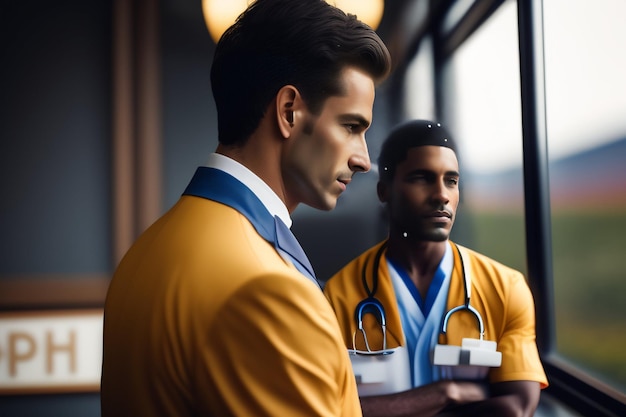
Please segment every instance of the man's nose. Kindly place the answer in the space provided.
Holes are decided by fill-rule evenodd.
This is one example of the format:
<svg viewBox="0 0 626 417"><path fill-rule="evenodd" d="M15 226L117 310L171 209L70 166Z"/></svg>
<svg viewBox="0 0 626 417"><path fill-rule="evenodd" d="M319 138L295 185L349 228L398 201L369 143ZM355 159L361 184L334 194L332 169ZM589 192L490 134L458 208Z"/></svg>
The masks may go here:
<svg viewBox="0 0 626 417"><path fill-rule="evenodd" d="M368 172L371 168L371 163L368 150L367 144L365 139L365 135L363 134L360 139L355 151L351 156L349 161L349 165L350 169L354 172Z"/></svg>

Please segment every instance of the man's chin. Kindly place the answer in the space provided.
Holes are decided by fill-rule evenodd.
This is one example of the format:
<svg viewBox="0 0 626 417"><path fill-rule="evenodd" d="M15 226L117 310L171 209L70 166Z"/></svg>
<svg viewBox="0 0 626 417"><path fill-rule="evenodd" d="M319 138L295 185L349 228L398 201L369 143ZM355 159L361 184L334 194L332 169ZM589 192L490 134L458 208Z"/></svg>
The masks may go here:
<svg viewBox="0 0 626 417"><path fill-rule="evenodd" d="M305 202L304 204L315 209L321 210L324 211L330 211L334 209L337 205L337 199L335 198L330 198L330 199L312 202Z"/></svg>
<svg viewBox="0 0 626 417"><path fill-rule="evenodd" d="M449 239L449 233L446 229L445 231L441 230L430 234L429 236L429 240L435 242L441 242L445 241Z"/></svg>

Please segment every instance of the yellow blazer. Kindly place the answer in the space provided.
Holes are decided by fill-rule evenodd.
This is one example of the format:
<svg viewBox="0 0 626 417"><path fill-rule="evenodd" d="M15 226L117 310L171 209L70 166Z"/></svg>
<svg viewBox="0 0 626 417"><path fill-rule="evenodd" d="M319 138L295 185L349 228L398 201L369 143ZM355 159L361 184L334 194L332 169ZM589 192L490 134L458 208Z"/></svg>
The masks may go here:
<svg viewBox="0 0 626 417"><path fill-rule="evenodd" d="M261 237L247 218L232 207L197 196L183 195L176 205L146 231L124 257L111 282L105 305L103 370L101 392L102 416L361 416L357 391L349 360L334 313L318 287L282 258L271 243Z"/></svg>

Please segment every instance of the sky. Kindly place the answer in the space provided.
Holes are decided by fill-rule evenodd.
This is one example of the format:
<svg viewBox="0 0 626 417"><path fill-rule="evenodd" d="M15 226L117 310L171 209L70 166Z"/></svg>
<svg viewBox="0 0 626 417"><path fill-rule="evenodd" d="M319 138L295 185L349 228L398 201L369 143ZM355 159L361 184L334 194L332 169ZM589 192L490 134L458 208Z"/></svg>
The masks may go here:
<svg viewBox="0 0 626 417"><path fill-rule="evenodd" d="M626 12L626 0L550 0L544 2L546 85L549 157L555 159L577 153L626 136L626 26L622 23ZM457 67L455 81L447 87L454 89L455 125L465 136L459 142L467 169L478 172L496 171L521 164L521 111L519 77L519 53L517 45L517 2L509 0L503 4L489 24L485 25L460 49L454 62Z"/></svg>

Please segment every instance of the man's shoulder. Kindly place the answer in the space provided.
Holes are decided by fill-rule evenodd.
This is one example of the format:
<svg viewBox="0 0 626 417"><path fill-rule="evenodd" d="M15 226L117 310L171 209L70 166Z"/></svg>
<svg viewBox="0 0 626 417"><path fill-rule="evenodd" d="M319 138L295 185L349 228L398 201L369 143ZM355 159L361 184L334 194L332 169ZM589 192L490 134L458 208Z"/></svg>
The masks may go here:
<svg viewBox="0 0 626 417"><path fill-rule="evenodd" d="M515 269L488 255L471 248L459 244L455 244L462 250L464 257L469 256L472 262L476 262L493 265L498 268L511 269Z"/></svg>
<svg viewBox="0 0 626 417"><path fill-rule="evenodd" d="M488 275L493 276L523 278L523 274L518 270L499 261L485 254L469 248L456 244L461 248L464 258L467 256L470 263L474 268L483 271L489 272Z"/></svg>
<svg viewBox="0 0 626 417"><path fill-rule="evenodd" d="M201 280L218 272L231 271L235 273L257 273L261 271L278 269L289 272L290 269L271 243L261 236L247 217L233 208L217 202L193 196L184 196L173 207L144 232L129 250L119 268L133 274L140 268L160 266L162 270L169 270L173 264L180 273L185 273L188 277L197 276Z"/></svg>
<svg viewBox="0 0 626 417"><path fill-rule="evenodd" d="M358 271L362 271L364 267L372 268L376 254L379 250L386 242L386 240L376 244L363 252L351 260L327 280L327 285L332 282L337 282L348 280L354 280L356 275L361 283L361 273Z"/></svg>

